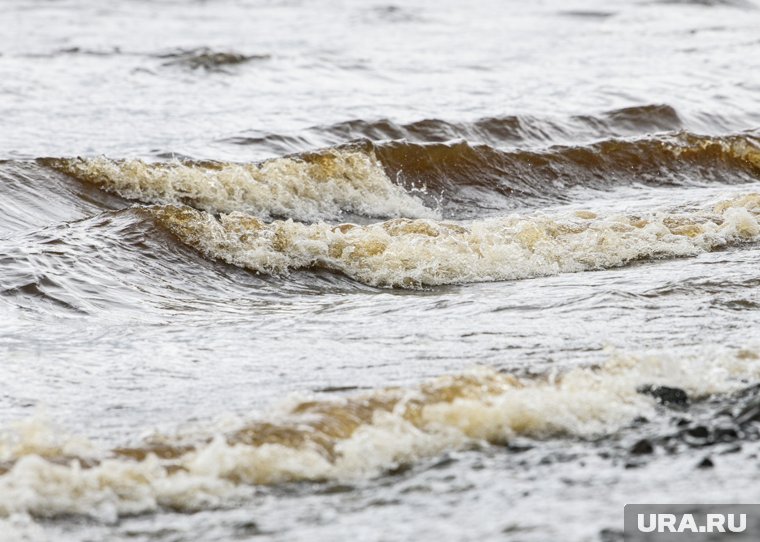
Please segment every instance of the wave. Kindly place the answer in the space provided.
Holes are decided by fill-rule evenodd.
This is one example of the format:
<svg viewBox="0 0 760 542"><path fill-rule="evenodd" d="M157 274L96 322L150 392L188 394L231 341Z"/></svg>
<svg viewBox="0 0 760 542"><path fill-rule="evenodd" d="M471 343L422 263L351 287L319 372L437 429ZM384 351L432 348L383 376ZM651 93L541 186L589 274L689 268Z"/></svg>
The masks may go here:
<svg viewBox="0 0 760 542"><path fill-rule="evenodd" d="M684 185L708 181L726 183L755 180L760 173L760 139L748 134L716 137L702 136L683 132L675 135L630 139L611 139L584 146L557 146L541 151L522 150L502 151L486 145L473 145L465 141L447 144L442 143L421 145L405 142L392 142L380 144L365 144L383 164L390 177L424 186L433 193L440 191L453 201L469 199L463 188L476 188L522 200L562 201L569 199L568 189L574 187L608 190L620 185L645 184L656 186Z"/></svg>
<svg viewBox="0 0 760 542"><path fill-rule="evenodd" d="M199 69L203 69L207 71L220 71L229 66L240 65L255 60L267 60L272 57L269 55L256 55L244 54L232 51L218 51L205 47L191 49L180 49L154 55L156 58L163 59L165 66L179 66L188 68L194 70Z"/></svg>
<svg viewBox="0 0 760 542"><path fill-rule="evenodd" d="M90 185L75 183L63 175L56 174L34 163L18 161L0 161L0 240L21 232L84 218L105 210L123 206L123 201L116 197L107 194Z"/></svg>
<svg viewBox="0 0 760 542"><path fill-rule="evenodd" d="M262 147L278 153L294 153L309 147L335 145L362 139L369 139L373 141L394 140L403 140L414 143L442 143L454 140L462 140L494 146L535 144L544 145L561 142L576 142L583 139L594 139L641 135L648 133L675 131L683 128L683 120L673 107L663 104L649 104L612 110L596 115L577 115L564 118L551 118L521 115L487 117L473 121L454 122L435 118L424 119L408 123L399 123L389 119L364 120L356 119L328 125L319 125L301 131L299 135L281 134L267 134L251 131L223 139L227 143Z"/></svg>
<svg viewBox="0 0 760 542"><path fill-rule="evenodd" d="M370 217L435 217L438 213L426 207L416 195L393 183L371 154L348 150L328 150L321 153L269 160L260 164L243 164L208 162L181 162L147 163L141 160L112 160L105 158L43 159L42 163L77 179L91 183L126 198L149 203L182 203L214 213L240 211L264 217L277 216L306 221L339 217L344 211Z"/></svg>
<svg viewBox="0 0 760 542"><path fill-rule="evenodd" d="M253 61L272 59L270 54L246 54L230 50L216 50L209 47L201 47L186 49L180 48L158 52L147 52L135 50L125 50L117 46L99 49L76 46L72 46L49 52L38 53L28 53L21 55L28 58L54 58L60 56L84 56L107 57L116 56L139 57L145 57L163 60L163 66L175 66L187 68L193 70L202 69L208 72L222 71L227 67L243 64Z"/></svg>
<svg viewBox="0 0 760 542"><path fill-rule="evenodd" d="M219 162L177 161L147 163L141 160L112 160L107 158L41 159L42 164L125 197L148 203L183 204L214 213L245 212L265 218L276 217L307 221L337 219L345 212L368 217L435 218L441 213L462 217L482 215L482 211L573 200L572 188L609 190L621 185L688 186L709 182L729 184L754 181L760 173L760 139L750 134L711 137L684 133L638 139L611 139L584 146L554 147L540 151L522 150L504 151L485 145L473 145L467 142L422 144L399 141L376 143L367 141L254 163L243 164Z"/></svg>
<svg viewBox="0 0 760 542"><path fill-rule="evenodd" d="M163 236L147 218L143 210L104 211L92 217L48 226L36 230L19 232L5 239L0 239L0 263L4 271L0 279L0 302L22 309L30 316L38 314L68 318L99 313L114 321L120 316L149 320L152 307L174 302L181 306L189 296L200 297L215 290L212 280L204 280L206 273L193 254L182 255L187 250ZM183 281L183 273L193 275L203 283Z"/></svg>
<svg viewBox="0 0 760 542"><path fill-rule="evenodd" d="M9 307L22 310L26 317L20 322L7 322L5 330L12 335L15 327L42 317L52 322L57 318L73 319L91 316L110 322L165 322L180 316L187 321L207 319L210 311L221 317L260 311L264 313L297 301L302 295L357 291L357 284L347 278L303 274L280 280L254 274L200 258L197 251L177 242L166 230L157 226L150 211L137 207L101 212L92 217L44 226L40 229L15 232L0 240L0 310ZM245 298L245 303L232 302Z"/></svg>
<svg viewBox="0 0 760 542"><path fill-rule="evenodd" d="M187 207L164 206L152 209L157 221L182 241L207 256L260 273L277 274L300 269L326 269L374 286L410 288L448 284L518 279L615 267L638 260L690 256L736 243L756 241L760 236L760 194L752 193L709 207L679 212L655 211L637 215L611 214L605 216L589 211L549 214L519 215L467 222L397 219L368 225L315 223L310 225L287 221L264 222L248 215L233 213L219 218Z"/></svg>
<svg viewBox="0 0 760 542"><path fill-rule="evenodd" d="M503 444L519 436L537 439L605 436L621 430L638 418L658 415L658 394L646 391L675 385L692 400L739 390L760 377L760 357L756 349L728 350L702 349L700 356L662 353L639 356L617 354L600 366L579 368L540 376L520 377L484 368L431 380L413 388L391 388L342 398L294 400L260 421L240 421L233 426L179 435L155 435L140 445L102 450L82 437L62 437L36 418L4 433L0 439L0 517L22 512L47 517L76 513L111 522L121 516L167 509L190 511L221 506L245 494L245 487L299 481L346 481L376 476L402 465L413 464L446 451L488 443Z"/></svg>

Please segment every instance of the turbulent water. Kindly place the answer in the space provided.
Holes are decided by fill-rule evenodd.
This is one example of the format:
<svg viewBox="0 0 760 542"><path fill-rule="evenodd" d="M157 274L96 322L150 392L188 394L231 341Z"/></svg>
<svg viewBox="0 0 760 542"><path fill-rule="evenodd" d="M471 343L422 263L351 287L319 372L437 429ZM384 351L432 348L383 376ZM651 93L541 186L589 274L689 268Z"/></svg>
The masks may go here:
<svg viewBox="0 0 760 542"><path fill-rule="evenodd" d="M760 476L760 118L760 6L749 0L598 2L406 2L398 4L335 1L100 2L22 0L4 6L0 62L0 541L424 540L621 541L623 505L638 502L756 502Z"/></svg>

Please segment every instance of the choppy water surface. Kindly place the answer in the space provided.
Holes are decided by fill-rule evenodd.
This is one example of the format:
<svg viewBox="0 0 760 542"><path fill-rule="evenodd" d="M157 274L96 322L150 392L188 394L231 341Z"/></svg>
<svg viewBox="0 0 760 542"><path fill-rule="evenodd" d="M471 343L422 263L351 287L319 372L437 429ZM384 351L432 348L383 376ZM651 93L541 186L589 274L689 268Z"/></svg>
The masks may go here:
<svg viewBox="0 0 760 542"><path fill-rule="evenodd" d="M4 6L0 50L0 427L0 538L15 540L211 541L216 540L620 540L623 504L640 502L756 502L760 474L760 338L760 130L760 9L751 1L558 2L234 2L10 2Z"/></svg>

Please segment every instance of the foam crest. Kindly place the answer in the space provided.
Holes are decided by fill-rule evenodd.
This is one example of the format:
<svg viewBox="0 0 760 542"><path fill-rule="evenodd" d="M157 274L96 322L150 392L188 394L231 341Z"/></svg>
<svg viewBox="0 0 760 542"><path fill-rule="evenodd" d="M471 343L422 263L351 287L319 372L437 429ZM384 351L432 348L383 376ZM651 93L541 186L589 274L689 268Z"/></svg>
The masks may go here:
<svg viewBox="0 0 760 542"><path fill-rule="evenodd" d="M539 439L562 437L592 437L613 434L640 416L656 416L655 399L639 392L642 386L677 385L695 399L740 389L760 379L760 358L756 349L730 350L706 347L697 355L662 352L643 356L616 354L599 367L581 367L537 377L518 377L485 367L432 380L413 388L391 388L340 398L294 401L285 411L259 421L240 423L221 432L210 431L193 437L156 436L137 447L102 450L97 457L78 458L67 455L63 438L59 456L51 453L52 434L46 439L43 456L34 447L18 447L25 434L10 433L3 436L19 453L6 461L0 472L0 517L26 513L38 516L69 514L88 515L104 521L115 521L120 516L166 509L189 511L226 505L246 496L255 485L300 481L349 481L378 475L400 465L418 462L446 451L487 443L504 443L517 436Z"/></svg>
<svg viewBox="0 0 760 542"><path fill-rule="evenodd" d="M732 244L756 240L760 234L758 222L760 194L752 193L716 205L680 212L658 211L637 215L615 214L602 216L590 211L579 211L575 213L520 215L467 222L399 219L368 225L314 223L309 225L287 221L266 222L240 213L222 215L220 219L190 208L164 207L153 211L159 222L183 241L208 256L261 273L278 274L301 269L325 269L341 273L369 285L389 287L415 287L448 284L517 279L622 266L635 260L690 256Z"/></svg>
<svg viewBox="0 0 760 542"><path fill-rule="evenodd" d="M426 207L418 197L392 182L372 153L331 150L323 153L301 157L271 159L259 164L213 163L186 163L175 161L164 163L147 163L141 160L113 160L105 158L47 159L45 164L74 177L126 198L148 203L185 204L214 213L240 211L264 217L275 216L307 221L336 218L345 211L371 217L435 217L436 212Z"/></svg>

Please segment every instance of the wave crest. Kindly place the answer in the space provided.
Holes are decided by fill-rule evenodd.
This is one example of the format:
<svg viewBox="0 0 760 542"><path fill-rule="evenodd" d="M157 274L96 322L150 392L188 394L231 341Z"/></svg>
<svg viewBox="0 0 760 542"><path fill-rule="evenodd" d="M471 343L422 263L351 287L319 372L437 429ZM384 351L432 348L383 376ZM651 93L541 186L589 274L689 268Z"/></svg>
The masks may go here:
<svg viewBox="0 0 760 542"><path fill-rule="evenodd" d="M568 199L567 188L580 187L596 189L609 189L622 184L681 185L704 181L731 183L755 179L760 173L760 145L755 137L748 135L709 137L684 132L676 135L630 139L610 139L583 146L555 146L545 150L502 150L486 145L473 145L465 141L450 143L417 144L400 141L367 145L383 164L391 177L421 184L434 192L442 192L449 200L468 199L461 189L473 187L524 200L564 201Z"/></svg>
<svg viewBox="0 0 760 542"><path fill-rule="evenodd" d="M701 210L601 216L589 211L550 215L513 216L464 222L398 219L369 225L315 223L309 225L287 221L264 222L248 215L233 213L219 218L187 207L163 207L152 210L157 221L184 242L207 256L258 272L272 274L302 269L325 269L343 274L368 285L409 288L447 284L519 279L563 273L617 267L636 260L688 256L735 243L757 240L760 235L760 194L752 193Z"/></svg>
<svg viewBox="0 0 760 542"><path fill-rule="evenodd" d="M561 202L573 199L572 187L609 190L621 185L689 186L712 182L731 184L754 181L760 173L760 144L752 134L712 137L683 133L639 139L611 139L583 146L557 146L542 150L502 150L486 145L473 145L466 141L424 144L396 141L377 143L362 141L332 148L253 163L173 161L149 164L141 160L112 160L107 158L41 159L40 163L129 199L158 204L184 204L213 213L245 212L265 218L274 217L303 221L336 220L345 212L368 217L438 218L441 208L446 215L463 218L489 211L544 202Z"/></svg>
<svg viewBox="0 0 760 542"><path fill-rule="evenodd" d="M661 353L644 356L616 355L598 367L584 367L537 377L519 377L484 368L436 379L412 388L391 388L343 398L295 401L270 420L238 423L236 427L194 436L155 436L141 446L100 451L78 439L62 439L38 420L32 420L19 430L4 433L0 441L0 517L22 512L44 517L76 513L111 522L124 515L154 511L163 508L188 511L219 506L245 493L252 485L302 481L352 480L375 476L400 465L418 462L444 452L485 442L500 444L519 436L541 439L569 436L586 438L607 435L629 425L636 417L656 415L656 398L640 392L648 386L678 385L693 399L738 390L760 377L760 357L754 349L703 351L699 356Z"/></svg>
<svg viewBox="0 0 760 542"><path fill-rule="evenodd" d="M148 203L185 204L213 213L240 211L264 217L278 216L307 221L338 218L344 211L371 217L435 217L436 212L426 207L418 197L392 182L372 154L346 150L329 150L322 153L299 157L273 159L259 164L244 164L205 162L189 162L147 163L141 160L112 160L105 158L47 159L43 163L80 180L91 183L126 198Z"/></svg>

